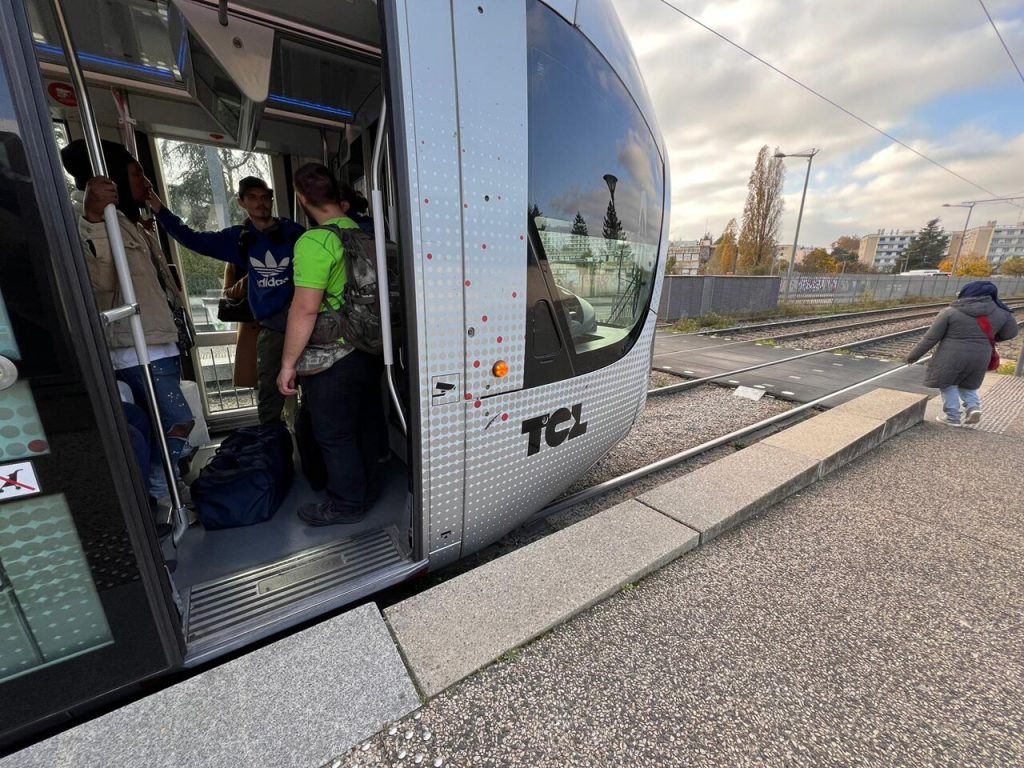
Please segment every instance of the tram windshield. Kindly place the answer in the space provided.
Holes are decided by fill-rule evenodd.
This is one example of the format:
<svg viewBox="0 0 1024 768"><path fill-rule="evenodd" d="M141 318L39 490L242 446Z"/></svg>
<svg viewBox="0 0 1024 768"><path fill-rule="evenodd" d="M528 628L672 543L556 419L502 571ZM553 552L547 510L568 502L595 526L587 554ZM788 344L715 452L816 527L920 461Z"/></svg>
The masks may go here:
<svg viewBox="0 0 1024 768"><path fill-rule="evenodd" d="M528 4L529 129L530 141L529 182L530 215L542 258L546 259L561 294L556 300L567 321L577 356L618 345L623 354L623 344L646 313L653 285L662 221L664 182L662 160L650 130L632 97L600 53L565 21L538 2Z"/></svg>

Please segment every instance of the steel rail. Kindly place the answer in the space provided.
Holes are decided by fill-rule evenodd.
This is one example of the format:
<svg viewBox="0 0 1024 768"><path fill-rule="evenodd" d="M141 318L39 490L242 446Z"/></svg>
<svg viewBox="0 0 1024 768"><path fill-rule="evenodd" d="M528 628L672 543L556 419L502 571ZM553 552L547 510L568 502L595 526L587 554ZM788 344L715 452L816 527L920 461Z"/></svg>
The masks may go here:
<svg viewBox="0 0 1024 768"><path fill-rule="evenodd" d="M832 352L843 349L849 349L883 341L927 330L931 326L919 326L914 328L850 342L819 350L813 350L777 360L760 363L708 376L687 380L680 383L653 389L647 390L648 397L674 393L731 376L792 361ZM1024 310L1024 305L1011 307L1011 311L1015 313Z"/></svg>
<svg viewBox="0 0 1024 768"><path fill-rule="evenodd" d="M724 445L732 441L754 433L816 407L829 400L910 367L910 364L903 364L786 411L659 460L555 501L538 511L534 518L547 517L583 502L602 495L660 470L665 469ZM924 362L930 359L930 354L917 362Z"/></svg>
<svg viewBox="0 0 1024 768"><path fill-rule="evenodd" d="M938 303L909 305L884 309L867 310L847 313L825 314L756 324L735 326L719 329L711 329L699 331L689 335L712 335L733 333L793 325L799 325L838 319L861 317L873 315L894 313L949 306L949 302Z"/></svg>

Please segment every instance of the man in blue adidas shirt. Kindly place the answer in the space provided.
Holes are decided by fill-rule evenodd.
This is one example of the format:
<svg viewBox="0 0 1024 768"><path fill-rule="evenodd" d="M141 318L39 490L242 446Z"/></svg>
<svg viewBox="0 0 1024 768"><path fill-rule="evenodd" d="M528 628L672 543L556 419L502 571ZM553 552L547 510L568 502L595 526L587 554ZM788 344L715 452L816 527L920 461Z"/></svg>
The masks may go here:
<svg viewBox="0 0 1024 768"><path fill-rule="evenodd" d="M260 425L273 425L280 420L285 399L276 386L284 343L288 309L294 293L293 274L293 246L304 231L303 227L288 219L273 217L273 192L262 179L251 176L241 179L238 189L239 206L249 215L245 223L214 232L198 232L191 229L151 192L148 201L158 221L167 234L185 247L197 253L234 264L247 270L249 302L254 318L261 325L257 343L258 415Z"/></svg>

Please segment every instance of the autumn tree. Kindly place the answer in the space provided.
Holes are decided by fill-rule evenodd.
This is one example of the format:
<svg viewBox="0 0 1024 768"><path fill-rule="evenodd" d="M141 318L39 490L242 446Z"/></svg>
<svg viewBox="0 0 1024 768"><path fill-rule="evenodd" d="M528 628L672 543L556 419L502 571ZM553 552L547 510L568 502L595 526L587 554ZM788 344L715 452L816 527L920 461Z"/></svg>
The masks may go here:
<svg viewBox="0 0 1024 768"><path fill-rule="evenodd" d="M737 243L737 224L735 219L731 219L722 234L716 242L714 251L705 268L705 274L730 274L735 273L738 248Z"/></svg>
<svg viewBox="0 0 1024 768"><path fill-rule="evenodd" d="M953 258L947 258L939 263L938 268L941 272L946 272L954 276L963 276L986 277L992 274L992 266L985 257L976 255L971 255L967 256L961 256L957 262L955 272L953 269Z"/></svg>
<svg viewBox="0 0 1024 768"><path fill-rule="evenodd" d="M748 183L748 193L743 213L741 230L738 241L738 260L736 272L745 274L766 273L771 269L777 244L777 237L783 206L782 194L784 175L784 168L781 157L774 157L766 144L760 150Z"/></svg>
<svg viewBox="0 0 1024 768"><path fill-rule="evenodd" d="M859 254L860 242L860 237L848 235L843 235L838 238L832 246L836 249L841 249L855 255Z"/></svg>
<svg viewBox="0 0 1024 768"><path fill-rule="evenodd" d="M1000 269L1000 273L1009 276L1024 276L1024 257L1015 257L1002 262Z"/></svg>
<svg viewBox="0 0 1024 768"><path fill-rule="evenodd" d="M912 239L903 255L906 261L905 271L917 269L936 269L946 253L949 243L949 237L939 225L939 219L937 218L929 221Z"/></svg>
<svg viewBox="0 0 1024 768"><path fill-rule="evenodd" d="M816 248L804 255L798 266L799 271L807 273L830 273L838 271L838 266L835 260L822 248Z"/></svg>

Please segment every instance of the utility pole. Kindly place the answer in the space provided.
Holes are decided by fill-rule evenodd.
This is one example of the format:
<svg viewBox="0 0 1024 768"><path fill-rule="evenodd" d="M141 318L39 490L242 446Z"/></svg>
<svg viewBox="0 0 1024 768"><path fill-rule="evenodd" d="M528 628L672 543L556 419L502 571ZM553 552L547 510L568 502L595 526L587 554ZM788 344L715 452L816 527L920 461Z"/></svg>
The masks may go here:
<svg viewBox="0 0 1024 768"><path fill-rule="evenodd" d="M798 246L799 234L811 167L812 160L819 150L813 147L809 152L803 153L795 153L789 154L777 152L773 156L777 158L794 157L807 157L807 167L795 233L790 262L787 271L787 279L783 301L788 302L793 274L796 251Z"/></svg>

